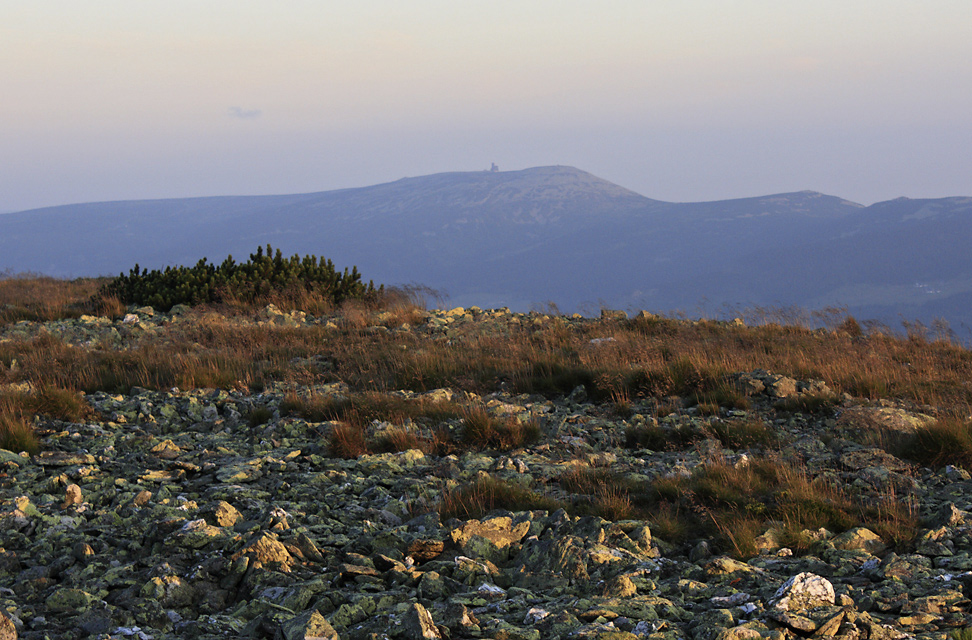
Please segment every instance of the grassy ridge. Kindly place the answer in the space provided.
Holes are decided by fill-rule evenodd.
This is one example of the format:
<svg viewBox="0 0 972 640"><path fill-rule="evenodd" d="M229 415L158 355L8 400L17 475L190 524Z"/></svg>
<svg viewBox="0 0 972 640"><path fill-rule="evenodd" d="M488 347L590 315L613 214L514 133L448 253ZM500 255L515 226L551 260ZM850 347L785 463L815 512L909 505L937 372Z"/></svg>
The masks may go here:
<svg viewBox="0 0 972 640"><path fill-rule="evenodd" d="M133 386L154 389L231 388L254 393L280 381L297 388L341 381L349 391L340 397L295 392L282 399L276 415L331 425L323 434L330 455L344 457L417 448L436 457L473 451L515 451L551 441L540 424L489 411L477 397L499 391L558 399L587 397L608 418L619 423L637 412L658 419L694 406L692 415L713 417L703 424L632 424L620 433L629 450L687 451L713 440L725 449L748 452L747 464L710 456L688 475L636 481L606 468L575 466L543 487L528 488L489 477L447 486L438 505L443 517L470 517L497 509L561 509L619 520L645 519L662 539L684 544L703 534L742 558L755 553L757 536L771 528L796 551L813 545L802 533L822 527L842 530L865 523L890 543L906 545L920 526L913 505L892 494L863 496L816 476L800 461L780 456L784 435L773 423L780 416L832 415L845 393L860 400L892 400L934 415L938 419L907 434L865 425L851 436L933 469L949 464L972 468L972 426L967 420L972 402L972 353L949 340L866 330L847 317L828 330L776 324L752 327L739 323L678 320L645 315L630 320L609 314L597 319L475 310L431 314L407 297L388 291L370 300L348 300L321 310L320 316L288 325L266 322L257 304L203 305L137 332L115 322L120 340L88 342L48 331L26 332L9 324L24 319L39 321L73 317L90 297L93 283L21 278L0 281L0 300L23 297L0 331L0 448L36 452L40 445L32 425L45 418L76 422L97 419L80 392L128 393ZM822 380L829 392L798 395L757 407L736 384L737 374L763 368L801 380ZM424 392L444 387L468 400L430 400L389 393L398 390ZM275 412L259 406L246 417L252 430L274 421ZM118 304L91 312L118 318Z"/></svg>

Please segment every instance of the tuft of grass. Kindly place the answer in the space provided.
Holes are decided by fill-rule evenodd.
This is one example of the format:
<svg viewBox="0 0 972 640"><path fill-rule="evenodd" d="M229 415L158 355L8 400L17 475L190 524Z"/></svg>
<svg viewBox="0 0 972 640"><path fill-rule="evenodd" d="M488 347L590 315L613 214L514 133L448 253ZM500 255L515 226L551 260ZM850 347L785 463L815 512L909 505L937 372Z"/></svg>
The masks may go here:
<svg viewBox="0 0 972 640"><path fill-rule="evenodd" d="M935 422L921 427L898 443L891 453L930 467L937 467L951 464L962 467L968 470L972 469L972 423L955 417L944 417Z"/></svg>
<svg viewBox="0 0 972 640"><path fill-rule="evenodd" d="M13 408L25 415L42 415L53 419L71 422L81 422L96 415L95 411L79 392L46 385L29 392L15 391L5 391L0 394L0 401Z"/></svg>
<svg viewBox="0 0 972 640"><path fill-rule="evenodd" d="M867 526L893 544L905 545L917 536L920 524L914 506L890 493L876 498L855 495L826 481L811 479L805 468L770 458L759 458L748 463L734 466L724 461L715 461L701 466L689 477L656 478L649 490L648 502L669 514L678 514L682 521L678 528L669 522L668 527L675 531L693 531L713 537L737 557L745 558L755 554L755 538L772 525L782 524L785 537L795 550L806 551L809 544L800 534L803 530L824 527L837 533L856 526Z"/></svg>
<svg viewBox="0 0 972 640"><path fill-rule="evenodd" d="M852 316L848 315L845 320L838 325L837 330L845 333L852 338L860 338L864 336L864 332L859 322Z"/></svg>
<svg viewBox="0 0 972 640"><path fill-rule="evenodd" d="M686 516L681 510L681 505L676 502L664 501L654 507L648 519L651 531L654 536L673 544L682 544L692 540L693 533L697 533L694 528L694 519Z"/></svg>
<svg viewBox="0 0 972 640"><path fill-rule="evenodd" d="M832 411L836 406L838 402L837 397L833 394L801 394L788 397L775 402L773 406L778 411L789 413L797 413L814 414Z"/></svg>
<svg viewBox="0 0 972 640"><path fill-rule="evenodd" d="M0 448L17 453L26 451L32 455L40 451L40 442L32 426L25 420L21 411L9 397L0 397Z"/></svg>
<svg viewBox="0 0 972 640"><path fill-rule="evenodd" d="M535 422L522 423L514 417L497 417L490 414L485 407L475 406L466 408L462 412L462 430L461 441L466 445L482 449L491 449L506 451L523 447L538 442L541 436L541 430Z"/></svg>
<svg viewBox="0 0 972 640"><path fill-rule="evenodd" d="M604 468L574 467L557 478L558 485L572 495L570 508L573 513L592 514L615 521L647 516L634 497L644 495L644 487L627 479L622 476Z"/></svg>
<svg viewBox="0 0 972 640"><path fill-rule="evenodd" d="M927 467L936 468L948 465L959 466L972 471L972 422L959 416L941 416L934 422L920 426L914 432L909 432L891 429L872 423L868 424L856 424L849 434L853 439L866 445L879 447L899 458L912 461Z"/></svg>
<svg viewBox="0 0 972 640"><path fill-rule="evenodd" d="M334 426L330 434L328 444L330 455L340 458L351 459L370 453L364 430L360 427L349 424L342 423Z"/></svg>
<svg viewBox="0 0 972 640"><path fill-rule="evenodd" d="M574 358L567 354L552 354L555 356L518 366L514 378L514 387L519 392L554 397L568 395L579 386L584 387L589 395L596 395L597 389L595 385L596 372L585 366L571 362Z"/></svg>
<svg viewBox="0 0 972 640"><path fill-rule="evenodd" d="M72 422L81 422L95 414L94 410L78 392L50 386L45 386L38 389L33 393L26 396L25 401L26 408L34 413L47 416L56 419Z"/></svg>
<svg viewBox="0 0 972 640"><path fill-rule="evenodd" d="M521 511L538 510L554 511L565 506L564 504L519 485L490 477L486 477L453 490L444 491L439 502L438 510L442 519L456 518L463 519L479 518L495 510Z"/></svg>
<svg viewBox="0 0 972 640"><path fill-rule="evenodd" d="M674 427L666 427L654 425L649 425L629 427L625 431L625 447L633 449L670 450L683 450L706 438L705 434L695 426L688 424L681 424Z"/></svg>
<svg viewBox="0 0 972 640"><path fill-rule="evenodd" d="M744 410L750 408L750 400L726 379L722 377L710 391L703 392L694 394L693 398L698 405L703 415L718 415L721 407L730 409ZM707 412L702 410L704 405L709 408Z"/></svg>
<svg viewBox="0 0 972 640"><path fill-rule="evenodd" d="M708 424L708 429L712 434L724 447L732 449L746 449L758 447L768 448L774 446L780 441L776 432L761 420L755 419L720 421Z"/></svg>
<svg viewBox="0 0 972 640"><path fill-rule="evenodd" d="M634 413L634 409L626 391L612 393L612 397L610 410L611 414L619 418L626 419L631 417Z"/></svg>
<svg viewBox="0 0 972 640"><path fill-rule="evenodd" d="M273 412L267 406L257 406L252 408L247 417L247 424L252 428L268 423L273 417Z"/></svg>
<svg viewBox="0 0 972 640"><path fill-rule="evenodd" d="M379 437L371 448L375 451L381 453L389 453L405 451L412 449L417 449L429 453L433 452L435 448L434 444L428 439L420 436L412 430L405 429L404 427L395 427L387 431Z"/></svg>
<svg viewBox="0 0 972 640"><path fill-rule="evenodd" d="M279 405L280 414L295 414L311 422L319 422L344 419L351 406L351 402L347 398L314 394L310 395L302 395L294 393L287 393Z"/></svg>

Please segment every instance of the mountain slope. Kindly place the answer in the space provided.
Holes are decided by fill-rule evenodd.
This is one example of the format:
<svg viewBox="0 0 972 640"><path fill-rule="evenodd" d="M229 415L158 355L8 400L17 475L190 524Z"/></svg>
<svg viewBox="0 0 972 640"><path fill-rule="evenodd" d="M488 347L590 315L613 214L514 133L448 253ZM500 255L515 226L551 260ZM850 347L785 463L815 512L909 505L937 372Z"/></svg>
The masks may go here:
<svg viewBox="0 0 972 640"><path fill-rule="evenodd" d="M356 264L365 276L389 284L420 283L445 291L456 304L526 308L552 300L564 309L596 311L598 306L716 312L726 305L842 305L895 322L898 314L927 321L937 315L972 325L972 312L965 303L972 294L972 265L966 248L972 238L972 198L902 199L866 206L811 191L715 202L671 203L653 200L571 167L540 167L521 171L443 173L361 188L296 195L204 198L94 203L0 215L0 268L65 276L114 274L138 264L147 267L193 263L204 255L217 262L230 253L241 259L266 242L286 252L327 256L340 266Z"/></svg>

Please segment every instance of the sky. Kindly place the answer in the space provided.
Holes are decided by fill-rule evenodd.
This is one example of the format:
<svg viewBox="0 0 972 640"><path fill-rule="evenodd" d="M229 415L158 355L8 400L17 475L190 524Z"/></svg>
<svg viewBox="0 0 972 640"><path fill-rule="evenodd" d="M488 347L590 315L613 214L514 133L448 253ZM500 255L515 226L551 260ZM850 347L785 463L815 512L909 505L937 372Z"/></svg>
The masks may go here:
<svg viewBox="0 0 972 640"><path fill-rule="evenodd" d="M898 197L972 196L972 4L966 0L600 0L496 0L488 2L365 0L351 2L232 0L86 0L0 0L0 212L79 202L191 196L296 193L362 186L438 172L483 170L495 162L502 171L557 164L577 167L652 198L673 201L714 200L811 189L866 204Z"/></svg>

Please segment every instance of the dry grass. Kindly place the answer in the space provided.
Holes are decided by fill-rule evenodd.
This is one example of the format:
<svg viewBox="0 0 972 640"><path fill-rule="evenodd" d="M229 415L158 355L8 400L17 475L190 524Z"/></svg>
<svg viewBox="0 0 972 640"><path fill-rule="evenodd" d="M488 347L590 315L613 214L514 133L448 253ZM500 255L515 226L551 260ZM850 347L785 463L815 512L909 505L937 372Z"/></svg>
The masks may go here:
<svg viewBox="0 0 972 640"><path fill-rule="evenodd" d="M692 446L706 437L705 433L700 429L690 424L684 424L671 427L649 425L630 427L625 430L625 446L634 449L667 450L683 450Z"/></svg>
<svg viewBox="0 0 972 640"><path fill-rule="evenodd" d="M564 507L564 504L519 485L490 477L483 478L453 490L447 490L443 492L438 506L438 510L443 520L451 518L467 519L479 518L497 509L512 511L544 510L551 511Z"/></svg>
<svg viewBox="0 0 972 640"><path fill-rule="evenodd" d="M80 422L97 417L95 412L82 395L74 391L49 386L45 386L28 392L8 389L0 392L0 448L16 451L27 451L32 454L40 450L40 441L32 424L38 416L70 422Z"/></svg>
<svg viewBox="0 0 972 640"><path fill-rule="evenodd" d="M931 467L938 467L950 464L964 467L966 470L972 469L972 424L966 419L951 417L942 417L934 423L921 427L908 437L896 453L905 459L909 459Z"/></svg>
<svg viewBox="0 0 972 640"><path fill-rule="evenodd" d="M584 386L593 400L623 399L618 408L624 411L624 402L680 395L708 408L742 406L747 401L731 388L728 374L762 368L800 379L822 378L833 390L867 398L898 398L932 406L972 405L972 352L950 342L876 335L855 339L846 333L777 326L750 327L668 320L597 321L569 324L554 318L515 325L497 324L485 329L476 322L455 328L449 341L430 340L414 333L363 332L374 312L356 306L343 311L345 319L337 332L318 326L291 328L241 325L230 318L207 318L201 315L172 327L160 341L145 340L133 349L80 350L48 338L0 343L0 364L17 358L22 370L0 372L3 378L87 390L127 391L133 385L150 388L239 387L261 388L268 380L342 379L358 390L412 389L422 391L446 386L478 393L491 392L504 381L516 391L551 396L569 394L576 386ZM292 367L292 358L324 357L334 366L326 373ZM593 338L614 337L613 342L592 344ZM664 332L645 328L663 325Z"/></svg>
<svg viewBox="0 0 972 640"><path fill-rule="evenodd" d="M637 498L644 495L645 488L605 468L574 467L557 478L558 484L571 495L570 508L573 513L592 514L614 521L636 518L647 518L646 502Z"/></svg>
<svg viewBox="0 0 972 640"><path fill-rule="evenodd" d="M465 408L462 412L462 443L475 448L505 451L521 448L539 441L541 434L539 426L533 422L522 423L514 417L500 417L491 415L485 407L473 406Z"/></svg>
<svg viewBox="0 0 972 640"><path fill-rule="evenodd" d="M31 454L37 453L40 449L40 442L32 426L25 419L21 408L10 396L0 396L0 448L17 453L26 451Z"/></svg>
<svg viewBox="0 0 972 640"><path fill-rule="evenodd" d="M332 456L347 459L352 459L371 452L368 445L364 429L356 425L340 423L334 426L329 436L329 451Z"/></svg>
<svg viewBox="0 0 972 640"><path fill-rule="evenodd" d="M810 543L800 532L824 527L837 533L856 526L867 526L891 544L904 545L917 536L919 523L914 506L892 494L877 497L852 494L822 479L814 480L803 466L765 457L735 466L723 461L713 461L699 467L691 476L660 478L653 483L649 495L651 502L669 514L680 513L684 519L682 530L694 530L718 539L724 548L738 557L749 557L756 553L755 538L772 526L782 526L785 539L795 550L806 551Z"/></svg>
<svg viewBox="0 0 972 640"><path fill-rule="evenodd" d="M912 461L931 468L938 468L948 465L959 466L972 471L972 422L968 418L951 415L941 415L936 421L919 427L913 432L891 429L875 424L860 423L859 419L847 435L866 445L879 447L902 459Z"/></svg>
<svg viewBox="0 0 972 640"><path fill-rule="evenodd" d="M491 415L485 407L477 405L464 406L451 402L422 399L408 399L382 392L365 392L343 396L331 396L287 394L279 407L282 412L296 414L309 421L340 421L345 427L332 436L332 451L339 451L342 458L372 452L384 452L417 449L430 453L450 452L458 447L507 451L538 442L541 432L535 423L521 423L513 417L499 417ZM395 425L393 429L385 431L373 440L366 437L369 426L377 422ZM458 437L448 429L448 424L459 423ZM353 439L354 445L350 447L344 443ZM425 427L421 431L415 425Z"/></svg>
<svg viewBox="0 0 972 640"><path fill-rule="evenodd" d="M724 447L738 450L760 448L765 449L775 447L779 442L778 433L761 420L757 419L742 419L738 420L717 421L708 424L707 429Z"/></svg>
<svg viewBox="0 0 972 640"><path fill-rule="evenodd" d="M110 316L118 316L124 313L124 306L116 300L96 297L99 288L108 280L104 278L84 278L72 280L65 280L31 274L0 274L0 325L26 320L41 322L65 318L76 318L84 314Z"/></svg>

